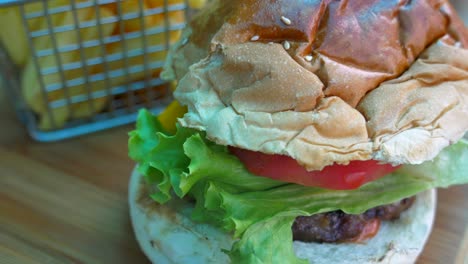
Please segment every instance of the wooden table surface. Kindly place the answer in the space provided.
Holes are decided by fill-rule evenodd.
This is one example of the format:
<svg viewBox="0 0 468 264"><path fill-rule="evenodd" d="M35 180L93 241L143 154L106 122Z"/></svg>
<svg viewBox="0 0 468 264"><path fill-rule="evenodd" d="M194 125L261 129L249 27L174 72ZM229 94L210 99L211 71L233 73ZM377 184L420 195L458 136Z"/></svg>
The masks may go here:
<svg viewBox="0 0 468 264"><path fill-rule="evenodd" d="M134 164L127 156L126 133L133 127L127 126L57 143L38 143L31 140L16 119L0 88L0 263L149 263L135 242L128 214L127 197L127 181ZM468 185L439 190L437 216L434 230L418 263L467 263L468 239L467 227L468 219Z"/></svg>

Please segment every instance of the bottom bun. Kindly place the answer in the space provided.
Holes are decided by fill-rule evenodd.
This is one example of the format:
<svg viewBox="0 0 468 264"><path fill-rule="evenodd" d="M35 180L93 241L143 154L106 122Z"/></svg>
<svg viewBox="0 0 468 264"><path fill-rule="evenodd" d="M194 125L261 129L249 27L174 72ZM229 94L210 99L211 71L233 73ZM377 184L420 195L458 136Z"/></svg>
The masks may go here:
<svg viewBox="0 0 468 264"><path fill-rule="evenodd" d="M191 220L190 215L193 209L193 205L181 199L174 199L163 205L159 205L149 197L146 185L142 176L135 169L130 179L129 192L130 215L136 238L142 249L151 262L160 264L169 263L230 263L229 257L221 250L229 250L233 242L231 236L220 229L207 224L196 223ZM431 231L435 214L436 200L436 190L431 190L419 194L411 208L402 214L399 220L391 222L383 221L377 235L364 243L328 244L294 242L294 249L298 257L308 259L310 263L414 263L421 252Z"/></svg>

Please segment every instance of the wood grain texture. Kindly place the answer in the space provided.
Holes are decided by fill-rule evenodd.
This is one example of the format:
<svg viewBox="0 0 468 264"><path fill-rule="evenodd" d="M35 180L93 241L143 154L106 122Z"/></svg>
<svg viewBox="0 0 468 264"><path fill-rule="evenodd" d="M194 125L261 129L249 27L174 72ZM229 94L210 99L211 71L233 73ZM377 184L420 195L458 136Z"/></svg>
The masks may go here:
<svg viewBox="0 0 468 264"><path fill-rule="evenodd" d="M134 164L127 156L127 132L133 128L128 126L57 143L37 143L28 138L0 90L0 263L148 263L135 241L128 214L127 197L127 182ZM466 263L468 248L468 184L439 191L437 216L433 233L418 263Z"/></svg>

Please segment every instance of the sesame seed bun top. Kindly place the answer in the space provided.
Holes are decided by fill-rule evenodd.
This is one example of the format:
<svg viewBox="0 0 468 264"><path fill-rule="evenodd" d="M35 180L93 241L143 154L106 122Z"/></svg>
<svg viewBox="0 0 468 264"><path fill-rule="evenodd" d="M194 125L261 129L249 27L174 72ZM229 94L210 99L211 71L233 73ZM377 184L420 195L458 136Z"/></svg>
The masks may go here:
<svg viewBox="0 0 468 264"><path fill-rule="evenodd" d="M208 138L218 143L266 153L290 155L309 170L317 170L334 163L346 164L350 161L375 159L396 164L417 164L433 158L445 147L461 138L468 128L468 32L448 1L389 1L385 0L353 1L265 1L242 0L238 1L214 1L194 19L170 54L163 74L163 78L180 80L175 96L181 103L188 106L189 112L179 121L182 125L206 131Z"/></svg>

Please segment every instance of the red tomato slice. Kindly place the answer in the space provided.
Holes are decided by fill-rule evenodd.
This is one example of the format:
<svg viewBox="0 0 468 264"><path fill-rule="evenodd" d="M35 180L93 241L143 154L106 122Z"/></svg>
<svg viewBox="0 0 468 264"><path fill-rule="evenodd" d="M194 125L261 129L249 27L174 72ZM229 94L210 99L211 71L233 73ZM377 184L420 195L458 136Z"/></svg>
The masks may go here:
<svg viewBox="0 0 468 264"><path fill-rule="evenodd" d="M272 155L231 147L230 152L239 158L242 163L246 166L247 170L253 174L287 182L295 183L307 186L321 187L323 188L341 190L355 189L366 183L382 177L399 168L388 164L379 164L376 160L360 161L352 161L347 165L334 165L328 166L320 171L308 171L290 157L282 155Z"/></svg>

